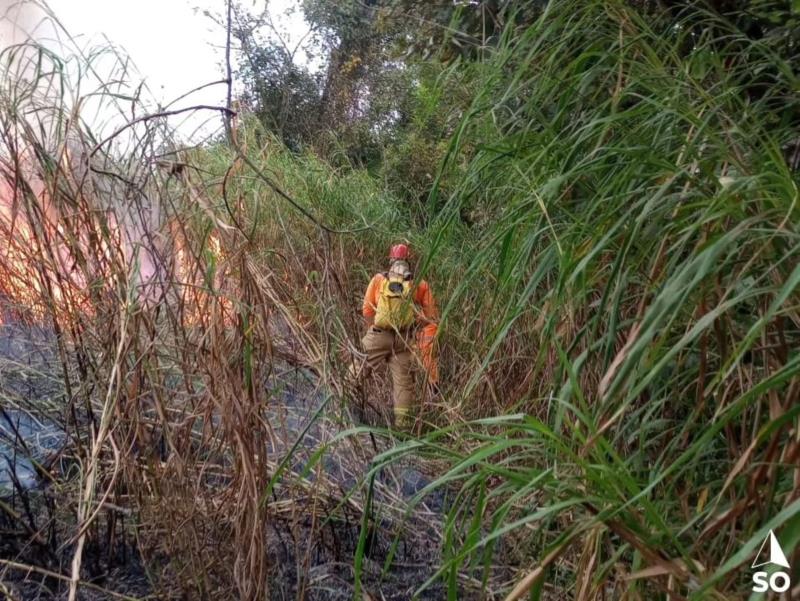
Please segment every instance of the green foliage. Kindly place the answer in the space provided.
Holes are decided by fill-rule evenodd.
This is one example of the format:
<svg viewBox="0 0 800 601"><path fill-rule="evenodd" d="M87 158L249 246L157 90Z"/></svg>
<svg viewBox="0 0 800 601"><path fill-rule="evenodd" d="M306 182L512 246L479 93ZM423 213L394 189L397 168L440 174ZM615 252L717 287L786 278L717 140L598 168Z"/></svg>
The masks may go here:
<svg viewBox="0 0 800 601"><path fill-rule="evenodd" d="M262 123L288 146L299 151L303 145L313 141L318 122L316 117L319 111L318 82L316 77L303 68L296 65L283 48L274 43L262 42L247 50L246 59L240 67L238 75L244 85L245 93L242 97Z"/></svg>
<svg viewBox="0 0 800 601"><path fill-rule="evenodd" d="M768 528L774 528L790 552L799 513L792 465L797 449L800 324L798 302L797 81L793 18L776 22L767 8L747 14L685 6L665 11L646 3L594 2L505 7L490 46L442 62L408 59L410 89L403 115L381 139L375 159L334 161L335 166L369 164L371 168L333 171L317 158L270 154L270 165L324 222L353 227L362 211L371 230L342 236L348 262L335 336L344 344L359 332L347 319L391 239L407 236L420 254L417 272L431 281L442 306L443 411L423 411L429 429L423 437L376 458L368 483L383 463L408 455L450 465L428 488L445 487L458 496L446 518L442 565L424 588L441 578L453 599L464 595L464 577L487 595L499 563L539 567L514 593L542 596L544 581L581 599L605 594L653 598L671 589L688 598L729 598L742 592L742 571ZM355 564L364 566L360 547Z"/></svg>
<svg viewBox="0 0 800 601"><path fill-rule="evenodd" d="M196 210L198 180L162 178L181 192L181 222L208 235L215 218L237 236L221 253L201 245L202 287L217 293L239 278L236 369L218 367L230 353L215 351L208 372L225 376L224 405L237 408L243 388L255 399L259 349L292 338L284 357L313 368L336 400L357 401L346 375L363 328L358 309L369 276L383 268L388 243L405 237L416 251L416 276L428 278L441 307L442 398L421 408L422 434L377 452L365 474L353 579L361 586L380 468L401 458L440 469L415 501L437 488L451 495L442 524L442 561L420 591L440 580L450 598L543 598L549 587L571 598L739 598L746 590L746 569L767 530L774 527L788 555L797 550L799 514L797 475L800 379L798 147L797 11L781 3L752 2L747 12L712 6L598 0L519 3L461 2L429 6L425 28L408 15L412 3L308 2L306 13L325 33L331 61L318 81L295 69L291 53L255 52L248 88L261 113L245 120L236 133L254 174L225 142L190 152L188 164L207 175L203 210ZM256 508L290 476L296 444L266 474ZM292 134L288 117L307 106L312 116ZM254 458L265 437L240 450L240 458ZM307 476L326 455L324 443L304 469ZM389 396L383 387L362 393L379 404ZM335 434L335 442L367 433L357 428ZM231 411L230 424L254 432ZM359 494L351 489L341 505Z"/></svg>
<svg viewBox="0 0 800 601"><path fill-rule="evenodd" d="M435 430L421 441L431 457L451 462L451 470L432 486L460 484L459 497L447 519L446 559L438 574L458 597L455 574L467 574L487 585L501 540L504 553L543 567L538 577L522 584L523 591L545 578L591 598L601 590L652 598L666 590L668 576L679 593L693 598L720 598L742 592L742 573L768 528L790 533L800 518L791 462L798 416L800 318L797 314L800 248L794 107L797 101L794 48L782 53L713 12L694 9L674 16L646 14L621 2L554 3L528 28L509 22L501 42L473 72L474 93L460 123L449 136L428 205L434 220L424 234L426 257L421 262L444 297L445 397L467 418L523 411L528 416L469 423L460 431ZM391 152L410 160L389 163L398 182L415 183L410 156L428 164L431 144L414 131ZM464 76L463 65L453 64L440 85ZM460 176L447 181L443 174L457 167ZM467 208L481 227L464 222ZM626 578L640 568L650 576ZM797 543L786 534L789 551Z"/></svg>
<svg viewBox="0 0 800 601"><path fill-rule="evenodd" d="M402 196L412 202L415 207L424 206L424 202L435 180L437 172L446 152L446 141L434 142L428 137L413 132L405 136L402 142L391 147L387 151L382 164L382 169L388 186Z"/></svg>
<svg viewBox="0 0 800 601"><path fill-rule="evenodd" d="M653 599L670 586L688 598L722 598L742 592L742 571L768 528L775 528L791 552L798 511L792 465L798 416L800 322L797 289L800 284L797 175L794 171L796 84L792 57L708 10L653 14L621 2L553 3L534 21L526 12L508 20L493 49L469 61L418 67L409 115L386 139L379 171L392 195L365 169L333 171L318 159L270 151L268 164L323 222L351 228L363 214L370 230L341 236L347 264L335 336L352 340L360 328L348 325L370 272L379 267L388 242L399 235L410 239L420 256L417 272L431 280L442 307L442 365L446 420L437 410L423 413L431 429L421 438L377 457L366 483L382 464L406 456L450 465L429 487L454 489L457 498L446 518L442 565L421 590L441 578L453 599L464 595L464 576L487 595L499 563L540 567L516 592L540 596L543 582L587 599L605 592ZM330 318L309 298L302 308L330 333ZM314 229L295 218L289 232L306 231L312 241ZM356 565L363 568L363 544L356 552ZM335 355L328 369L335 373L340 357Z"/></svg>
<svg viewBox="0 0 800 601"><path fill-rule="evenodd" d="M237 13L241 22L235 33L243 48L239 72L244 85L244 96L255 109L263 125L297 151L306 142L336 166L379 168L387 161L387 173L396 171L412 179L401 186L397 178L390 182L405 198L417 200L431 188L431 169L442 160L442 142L450 136L438 125L423 123L438 111L438 115L461 116L456 109L464 107L463 95L431 104L420 99L432 90L431 72L440 71L440 63L428 60L434 46L446 49L438 54L445 63L461 57L469 63L482 56L484 46L498 44L498 33L514 3L504 7L493 1L444 5L396 0L355 1L305 0L302 4L309 30L317 41L315 49L328 57L323 73L311 73L279 35L275 42L275 27L269 17L252 15L241 5ZM412 165L412 153L420 151L421 166ZM263 35L264 28L272 31L272 37ZM384 156L385 149L390 149L391 156ZM405 146L397 141L405 138Z"/></svg>

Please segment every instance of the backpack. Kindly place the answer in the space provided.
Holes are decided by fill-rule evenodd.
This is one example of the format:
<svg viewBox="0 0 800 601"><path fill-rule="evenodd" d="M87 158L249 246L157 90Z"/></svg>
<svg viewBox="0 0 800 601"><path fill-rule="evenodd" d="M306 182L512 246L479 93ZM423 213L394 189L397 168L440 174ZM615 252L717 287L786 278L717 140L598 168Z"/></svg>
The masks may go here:
<svg viewBox="0 0 800 601"><path fill-rule="evenodd" d="M376 310L374 325L381 329L402 331L407 329L413 325L415 321L414 303L412 297L412 281L396 274L390 273L385 276L380 288Z"/></svg>

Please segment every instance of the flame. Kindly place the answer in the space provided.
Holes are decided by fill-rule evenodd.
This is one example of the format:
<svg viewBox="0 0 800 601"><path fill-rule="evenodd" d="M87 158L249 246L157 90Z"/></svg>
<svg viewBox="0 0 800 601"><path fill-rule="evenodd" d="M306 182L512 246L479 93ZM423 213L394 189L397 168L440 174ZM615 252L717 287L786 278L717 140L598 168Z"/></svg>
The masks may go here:
<svg viewBox="0 0 800 601"><path fill-rule="evenodd" d="M228 258L222 247L219 233L215 231L208 236L202 253L193 254L190 250L191 246L177 223L173 223L175 246L175 280L178 297L177 305L181 308L182 324L187 327L197 326L210 327L212 318L220 318L223 324L231 325L234 320L234 303L229 293L230 277L230 267Z"/></svg>
<svg viewBox="0 0 800 601"><path fill-rule="evenodd" d="M212 317L229 325L234 320L234 305L230 293L230 264L217 229L212 231L203 245L190 244L185 226L175 217L162 228L151 230L129 215L119 216L112 211L92 210L89 205L65 215L57 208L41 179L31 176L26 181L28 192L24 199L15 179L0 176L0 238L8 242L0 248L0 302L10 307L15 316L41 322L50 317L65 322L78 316L96 316L96 303L119 296L121 290L127 290L126 297L147 308L166 301L179 311L183 325L207 327ZM99 184L91 193L104 192ZM0 324L3 317L0 305Z"/></svg>
<svg viewBox="0 0 800 601"><path fill-rule="evenodd" d="M108 219L110 238L102 243L102 260L98 260L96 267L107 270L118 269L122 264L135 291L134 299L151 308L158 302L176 302L184 326L209 326L211 317L221 318L227 325L234 321L234 304L228 292L228 261L217 233L210 235L202 253L192 254L184 238L178 238L172 249L167 248L167 255L172 255L173 268L171 277L163 278L164 270L159 269L152 252L142 246L129 245L134 249L129 253L124 253L126 234L113 219ZM71 244L78 244L80 253L63 244L55 244L41 253L42 242L25 219L12 218L8 205L0 201L0 235L9 242L0 252L0 299L10 307L14 316L41 322L49 316L67 320L77 312L89 317L96 313L87 281L87 274L74 266L81 261L75 254L86 255L90 247L84 239ZM55 238L68 237L62 228L56 227L53 232ZM4 316L0 312L0 324Z"/></svg>
<svg viewBox="0 0 800 601"><path fill-rule="evenodd" d="M51 254L49 266L41 261L35 261L36 250L42 246L42 240L36 236L29 222L21 213L18 206L11 201L15 198L15 192L4 180L0 185L0 234L6 241L5 247L0 250L0 294L13 303L15 312L22 313L37 320L42 320L47 312L45 299L50 296L54 304L62 306L69 300L63 289L63 278L51 278L53 263L63 258L59 252ZM47 228L54 237L62 233L57 228ZM40 189L38 197L43 196Z"/></svg>

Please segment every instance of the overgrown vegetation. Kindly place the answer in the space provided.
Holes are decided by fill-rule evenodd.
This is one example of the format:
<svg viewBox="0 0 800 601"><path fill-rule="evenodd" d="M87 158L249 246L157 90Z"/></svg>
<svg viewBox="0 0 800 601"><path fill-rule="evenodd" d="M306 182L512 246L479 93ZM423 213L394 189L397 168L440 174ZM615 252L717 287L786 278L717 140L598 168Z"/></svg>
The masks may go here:
<svg viewBox="0 0 800 601"><path fill-rule="evenodd" d="M73 108L66 105L35 113L48 127L29 125L41 98L21 80L2 100L3 174L14 200L2 214L10 251L1 256L2 291L57 331L65 386L57 414L71 438L65 454L78 469L53 475L71 508L61 520L69 557L80 556L73 544L101 540L96 511L115 515L99 499L127 511L154 590L221 598L338 598L310 577L341 523L355 539L338 550L351 569L338 585L345 594L388 598L740 599L750 594L750 564L767 532L774 528L793 568L796 595L800 535L800 237L798 231L798 17L786 4L753 3L748 12L721 5L670 7L669 11L643 2L470 3L424 14L418 38L404 19L415 4L306 3L333 47L319 117L287 130L296 81L313 96L315 87L304 77L261 89L260 102L281 104L283 111L242 115L227 139L185 151L160 134L160 118L136 123L126 153L75 121L54 119ZM389 397L379 378L354 385L348 377L363 326L357 308L391 241L408 237L418 255L417 272L431 281L442 309L440 333L442 396L423 399L415 436L357 423ZM289 367L303 370L317 385L314 426L323 432L305 450L306 430L281 426L274 410ZM355 92L400 47L405 60L392 80L402 107L364 106ZM433 571L418 573L410 587L396 579L409 541L434 540ZM385 492L386 473L412 463L429 477L409 500ZM296 567L288 576L269 542L275 534ZM34 264L37 282L30 297L9 285L29 276ZM447 495L441 513L420 511L435 490ZM351 487L330 475L330 460L346 465ZM8 524L26 523L14 506L0 505ZM62 74L41 69L32 89ZM156 206L155 217L125 207Z"/></svg>

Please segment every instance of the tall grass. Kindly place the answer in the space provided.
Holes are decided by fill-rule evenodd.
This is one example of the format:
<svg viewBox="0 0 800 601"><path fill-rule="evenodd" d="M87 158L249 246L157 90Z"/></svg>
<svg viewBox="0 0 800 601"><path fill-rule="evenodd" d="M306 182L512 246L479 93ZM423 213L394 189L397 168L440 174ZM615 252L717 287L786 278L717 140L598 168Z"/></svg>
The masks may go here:
<svg viewBox="0 0 800 601"><path fill-rule="evenodd" d="M302 575L324 518L343 494L320 473L313 481L278 467L299 434L289 428L282 394L294 366L319 365L319 344L306 333L285 281L261 255L276 251L254 243L271 239L268 227L253 235L260 208L226 196L226 180L241 177L241 164L230 159L215 172L201 171L185 162L192 150L178 151L167 114L142 102L125 86L126 66L102 50L73 58L81 68L71 68L69 60L32 43L7 49L0 57L7 86L0 91L0 228L4 242L0 255L0 298L4 322L38 322L57 348L61 372L43 374L64 386L58 399L43 399L35 388L24 399L13 396L12 379L31 377L32 370L18 369L14 357L4 357L0 385L3 414L11 408L56 422L68 436L41 491L17 487L9 501L0 503L0 522L8 532L21 532L5 540L0 572L3 580L37 573L52 587L64 586L72 600L97 572L110 571L131 552L145 568L138 587L163 597L260 599L268 597L277 562L296 562L294 590L313 588L308 575ZM120 102L132 103L134 119L116 120L104 128L83 111L88 104L102 115L113 115ZM92 89L98 65L112 69L107 81L119 82L81 96L80 89ZM294 391L299 403L317 403L322 394L313 383ZM29 452L24 440L7 440L22 456ZM337 513L347 518L355 500Z"/></svg>
<svg viewBox="0 0 800 601"><path fill-rule="evenodd" d="M700 7L689 10L676 22L618 2L552 2L530 26L511 18L498 44L479 64L455 63L439 82L475 90L439 171L454 192L443 198L435 187L428 201L430 227L420 228L405 220L393 199L364 193L372 187L366 179L341 197L340 179L310 160L268 150L271 165L323 221L354 228L363 214L370 230L329 237L295 216L284 230L293 261L300 256L292 288L310 290L303 312L316 339L323 342L322 366L337 387L361 330L356 314L361 290L392 237L408 236L420 252L418 272L432 281L442 307L443 397L420 408L426 434L377 456L365 483L398 458L446 466L429 488L456 489L458 495L443 523L442 563L417 593L444 582L450 598L505 596L512 598L740 598L750 590L748 566L768 530L773 527L788 554L796 548L798 516L798 312L797 165L790 164L798 140L786 117L797 105L793 60ZM377 382L354 396L387 401L386 389ZM316 280L326 264L336 266L329 282ZM298 230L310 233L307 246L293 239ZM502 567L510 563L520 570L510 579ZM460 219L466 209L474 217L472 226Z"/></svg>
<svg viewBox="0 0 800 601"><path fill-rule="evenodd" d="M183 149L177 142L169 118L193 109L189 104L162 111L135 96L125 82L125 66L101 50L68 59L30 42L0 55L8 87L0 91L0 230L6 243L0 250L0 328L32 323L42 330L46 353L54 344L60 371L37 373L14 356L0 356L0 418L13 409L59 425L68 439L40 471L41 485L33 490L17 485L8 501L0 498L0 526L12 533L0 549L0 579L25 584L36 595L46 586L75 599L85 587L122 599L148 593L164 598L263 599L273 594L340 599L354 591L355 582L332 568L352 559L361 521L372 523L363 492L348 483L358 482L374 450L387 444L387 429L351 429L342 437L344 376L360 352L346 334L361 327L345 311L372 265L364 244L381 245L404 228L376 232L374 223L402 223L401 206L364 173L338 173L316 158L294 156L251 123L234 123L231 134L256 170L249 168L226 140ZM368 498L393 517L401 483L376 482ZM13 382L35 377L54 381L57 392L45 399L39 387L18 395ZM105 78L119 83L81 97L80 90L90 89L100 65L112 70ZM114 115L120 101L133 103L133 117L98 123L91 114ZM134 572L100 587L92 578L120 570ZM4 439L22 457L34 458L24 439ZM295 207L276 191L275 185L291 191ZM377 400L363 403L362 414L382 407ZM371 587L380 574L362 577ZM296 207L325 224L322 229ZM380 541L387 535L378 531L369 540Z"/></svg>
<svg viewBox="0 0 800 601"><path fill-rule="evenodd" d="M779 115L797 105L797 65L708 12L693 8L679 23L646 16L622 2L552 2L531 26L520 30L512 19L499 45L479 69L480 88L450 145L449 162L470 158L458 188L446 201L430 237L428 264L446 292L444 343L461 351L446 367L449 398L466 418L520 412L517 417L465 424L451 435L460 449L443 481L460 483L460 499L448 517L441 577L450 583L449 598L459 598L458 574L473 574L485 583L500 544L526 568L507 592L509 598L541 598L554 590L573 598L738 598L749 591L749 563L769 528L774 528L788 553L796 549L799 518L798 417L800 320L797 287L800 282L797 172L788 162L798 137ZM469 232L457 224L461 208L481 205L488 217ZM467 265L448 260L447 247L465 245ZM421 442L435 454L436 430Z"/></svg>
<svg viewBox="0 0 800 601"><path fill-rule="evenodd" d="M178 152L162 117L144 120L124 129L131 142L122 150L74 117L75 105L10 93L0 104L4 177L16 195L3 225L21 262L2 255L3 283L35 273L34 298L17 299L58 329L66 386L64 414L79 479L64 478L74 520L66 538L70 557L80 557L79 539L100 540L99 517L130 507L138 546L157 589L188 596L262 598L279 587L276 574L294 570L297 598L312 594L311 556L331 525L354 523L362 532L348 554L347 590L366 595L383 581L369 571L371 542L386 515L397 538L380 559L385 584L396 570L401 537L436 539L435 570L418 580L416 594L426 598L735 599L749 593L749 565L768 529L773 528L795 567L800 500L798 254L797 165L789 164L797 137L779 112L798 103L794 62L710 13L694 7L677 25L622 2L550 2L533 23L510 18L499 41L478 63L450 65L438 80L443 89L460 84L470 99L438 172L449 194L432 189L423 221L366 172L337 170L315 156L292 154L246 117L234 134L247 162L225 141ZM387 406L389 393L381 378L355 383L347 376L360 359L360 294L395 238L408 238L418 253L417 272L431 281L441 307L442 396L423 400L416 438L351 424L354 413ZM313 374L327 403L314 416L329 429L309 455L299 442L311 429L293 432L274 415L277 377L289 365ZM413 501L439 488L451 496L440 524L430 514L424 523L386 490L380 476L402 460L430 473L430 483ZM343 490L322 469L343 447L362 489ZM38 75L64 90L57 58L48 57ZM29 127L30 114L47 114L48 130ZM277 183L306 214L275 192ZM275 554L273 533L288 552Z"/></svg>

